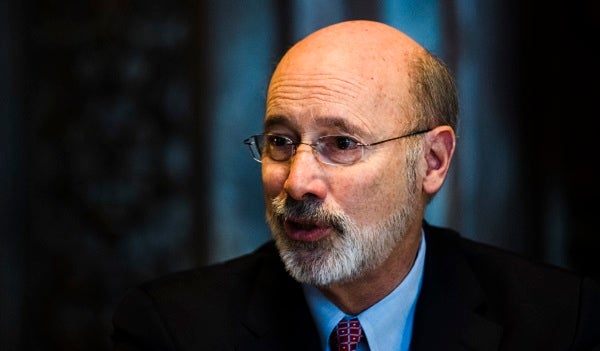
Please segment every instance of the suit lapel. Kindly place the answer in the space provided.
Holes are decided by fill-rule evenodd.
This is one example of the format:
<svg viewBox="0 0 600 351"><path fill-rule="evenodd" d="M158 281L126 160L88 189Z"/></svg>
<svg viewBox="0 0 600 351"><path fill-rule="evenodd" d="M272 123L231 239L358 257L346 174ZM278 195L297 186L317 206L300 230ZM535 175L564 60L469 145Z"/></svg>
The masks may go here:
<svg viewBox="0 0 600 351"><path fill-rule="evenodd" d="M316 350L320 349L319 337L303 293L301 285L292 279L285 270L275 251L274 255L265 259L265 263L256 280L254 291L250 297L247 313L242 318L242 325L240 329L240 341L239 350L247 351L256 350Z"/></svg>
<svg viewBox="0 0 600 351"><path fill-rule="evenodd" d="M417 303L411 347L412 351L425 350L470 350L477 351L498 350L500 340L502 333L502 327L480 315L485 309L485 302L479 285L475 277L459 247L458 236L432 228L424 223L427 245L427 249L423 281L420 295Z"/></svg>

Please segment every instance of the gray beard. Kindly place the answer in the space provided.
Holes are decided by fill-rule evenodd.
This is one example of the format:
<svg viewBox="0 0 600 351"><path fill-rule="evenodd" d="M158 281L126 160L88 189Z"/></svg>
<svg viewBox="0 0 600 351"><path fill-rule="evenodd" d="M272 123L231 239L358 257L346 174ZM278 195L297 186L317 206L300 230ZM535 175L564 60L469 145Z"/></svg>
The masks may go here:
<svg viewBox="0 0 600 351"><path fill-rule="evenodd" d="M358 227L343 211L325 209L321 201L299 201L288 198L275 198L267 209L267 220L280 255L285 266L290 275L299 282L319 286L325 286L335 283L342 283L351 281L381 265L390 255L393 249L405 238L409 225L413 223L416 217L416 213L412 206L417 194L413 191L408 202L382 221L371 226ZM336 235L331 235L314 242L303 242L292 240L286 235L284 227L285 219L290 217L302 218L325 223L335 231Z"/></svg>

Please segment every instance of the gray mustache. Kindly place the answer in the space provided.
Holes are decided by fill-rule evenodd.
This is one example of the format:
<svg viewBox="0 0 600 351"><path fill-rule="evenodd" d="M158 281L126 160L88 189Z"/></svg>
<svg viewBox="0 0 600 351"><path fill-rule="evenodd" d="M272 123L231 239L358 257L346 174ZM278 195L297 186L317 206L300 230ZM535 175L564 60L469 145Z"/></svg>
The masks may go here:
<svg viewBox="0 0 600 351"><path fill-rule="evenodd" d="M300 201L288 197L283 201L274 201L273 204L274 213L281 224L286 220L291 219L302 219L314 222L318 222L330 226L340 233L345 233L346 221L345 216L329 212L323 208L322 202L312 200Z"/></svg>

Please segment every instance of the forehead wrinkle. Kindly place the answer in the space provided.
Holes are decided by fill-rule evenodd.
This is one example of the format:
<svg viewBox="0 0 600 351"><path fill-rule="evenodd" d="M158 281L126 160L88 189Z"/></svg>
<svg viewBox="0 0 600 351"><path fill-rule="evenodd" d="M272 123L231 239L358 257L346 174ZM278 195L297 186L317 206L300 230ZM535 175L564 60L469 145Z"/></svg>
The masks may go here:
<svg viewBox="0 0 600 351"><path fill-rule="evenodd" d="M295 100L306 99L310 98L326 102L335 102L336 98L346 97L346 99L353 100L357 99L360 95L362 88L358 80L353 81L344 79L330 74L283 74L275 76L270 84L268 103L277 98Z"/></svg>

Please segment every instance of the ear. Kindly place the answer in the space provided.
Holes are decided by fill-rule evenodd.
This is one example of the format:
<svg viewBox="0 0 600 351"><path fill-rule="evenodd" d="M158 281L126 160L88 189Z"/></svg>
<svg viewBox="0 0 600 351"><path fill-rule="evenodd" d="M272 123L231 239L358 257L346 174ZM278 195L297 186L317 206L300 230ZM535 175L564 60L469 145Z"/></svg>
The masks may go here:
<svg viewBox="0 0 600 351"><path fill-rule="evenodd" d="M427 194L432 195L436 193L441 188L449 169L456 144L456 136L453 129L449 126L445 125L436 127L427 134L426 138L427 140L425 154L425 158L427 165L426 173L423 179L423 189Z"/></svg>

